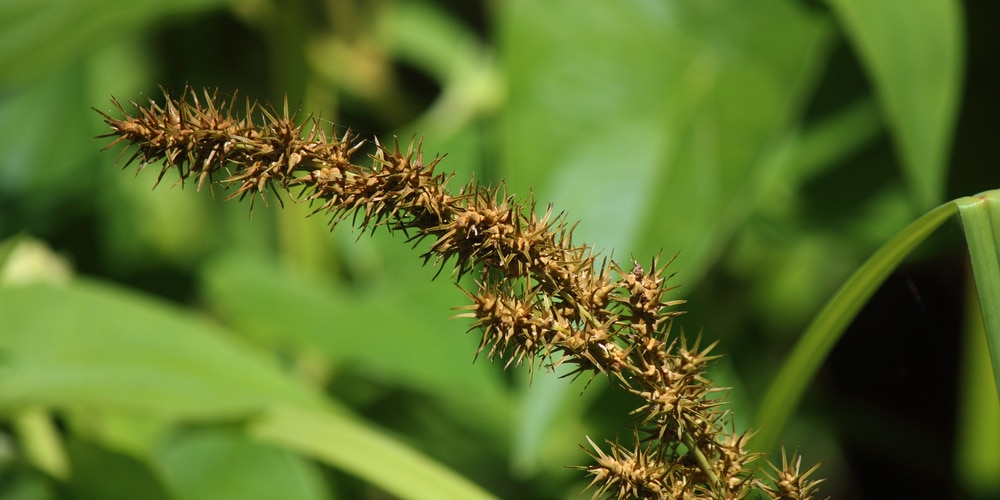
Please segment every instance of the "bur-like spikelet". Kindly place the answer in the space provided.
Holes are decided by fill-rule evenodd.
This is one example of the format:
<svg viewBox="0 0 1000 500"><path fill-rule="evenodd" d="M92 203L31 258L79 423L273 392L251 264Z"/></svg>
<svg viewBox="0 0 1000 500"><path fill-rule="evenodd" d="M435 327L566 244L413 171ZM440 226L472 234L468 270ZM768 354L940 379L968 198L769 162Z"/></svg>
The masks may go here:
<svg viewBox="0 0 1000 500"><path fill-rule="evenodd" d="M595 495L600 496L610 493L616 499L637 498L665 498L672 486L677 486L670 476L676 469L658 460L659 448L655 446L642 447L637 436L633 449L626 448L617 442L609 442L610 453L606 453L588 437L588 441L594 451L586 450L596 463L584 469L594 476L590 486L596 488ZM684 489L672 491L675 496L684 494Z"/></svg>
<svg viewBox="0 0 1000 500"><path fill-rule="evenodd" d="M770 483L757 478L747 465L758 456L743 449L749 435L726 431L733 426L719 391L705 375L715 343L702 347L670 332L683 300L669 298L667 265L654 258L646 268L633 260L629 269L572 241L573 226L549 206L540 214L533 199L519 201L502 186L488 187L471 180L454 195L446 187L452 176L434 172L440 157L425 161L420 143L386 146L376 141L371 167L359 166L352 158L364 143L349 132L328 136L317 118L298 121L285 102L281 113L248 101L236 118L236 98L220 101L219 93L186 88L177 100L164 91L165 103L132 104L131 114L117 100L111 100L121 119L101 112L114 139L108 147L123 143L134 150L125 165L138 161L140 169L157 161L162 164L157 183L172 169L182 182L194 178L199 188L214 181L230 188L229 198L267 199L268 194L291 196L329 217L331 227L346 219L363 231L382 226L405 234L414 243L429 239L423 261L443 269L449 262L456 280L467 273L476 276L476 290L465 290L472 304L456 308L483 334L477 353L506 365L569 364L572 376L605 374L642 400L636 408L635 444L629 449L614 441L606 453L589 439L595 464L581 468L592 476L596 497L633 498L742 498L755 488L777 498L811 498L819 481L807 479L817 467L799 473L799 458L792 467L786 460Z"/></svg>
<svg viewBox="0 0 1000 500"><path fill-rule="evenodd" d="M805 471L801 471L801 456L795 456L789 461L783 448L782 451L782 468L769 464L775 473L775 477L765 472L769 482L757 480L759 486L771 499L790 500L814 500L819 485L825 479L810 479L811 475L818 470L821 464L816 464Z"/></svg>

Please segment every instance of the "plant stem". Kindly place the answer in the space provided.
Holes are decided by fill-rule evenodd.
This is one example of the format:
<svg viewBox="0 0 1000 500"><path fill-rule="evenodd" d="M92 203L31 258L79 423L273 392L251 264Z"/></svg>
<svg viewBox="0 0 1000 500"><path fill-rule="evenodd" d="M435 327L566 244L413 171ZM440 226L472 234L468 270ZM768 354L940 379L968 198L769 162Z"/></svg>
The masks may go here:
<svg viewBox="0 0 1000 500"><path fill-rule="evenodd" d="M689 453L693 456L699 467L705 473L713 487L718 488L721 484L713 469L705 456L697 446L689 433L685 432L682 436L682 442L688 447Z"/></svg>

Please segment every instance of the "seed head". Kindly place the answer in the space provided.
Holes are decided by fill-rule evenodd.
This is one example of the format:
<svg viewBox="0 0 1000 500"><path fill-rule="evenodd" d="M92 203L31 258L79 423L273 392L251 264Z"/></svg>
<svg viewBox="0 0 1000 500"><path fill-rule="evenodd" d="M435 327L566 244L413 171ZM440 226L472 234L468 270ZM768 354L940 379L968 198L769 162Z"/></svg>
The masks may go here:
<svg viewBox="0 0 1000 500"><path fill-rule="evenodd" d="M165 103L132 104L133 114L112 98L121 119L101 112L114 139L107 147L123 144L134 150L125 165L138 161L139 170L157 161L162 165L156 183L173 170L181 183L196 178L198 187L215 182L230 189L229 198L267 200L268 194L310 204L329 219L331 228L347 219L362 233L381 227L403 234L416 245L427 239L423 261L442 270L450 263L455 280L467 274L475 276L476 290L464 290L472 304L456 308L483 334L477 353L506 367L542 361L550 367L567 362L572 377L606 375L639 399L632 448L611 441L608 453L588 439L595 464L581 468L593 476L594 497L637 498L743 498L754 486L775 498L811 499L820 480L809 480L817 465L800 474L798 458L792 467L785 459L769 484L758 479L747 465L758 456L744 450L749 435L731 432L732 420L717 389L705 375L716 343L700 348L700 337L689 347L684 337L670 334L683 300L669 297L676 288L657 257L646 267L633 260L628 270L611 258L602 258L591 247L573 243L573 225L549 206L541 214L533 199L519 200L502 185L487 186L472 180L454 194L446 188L453 176L434 172L442 157L425 160L421 141L410 141L404 150L395 139L391 147L376 140L370 167L358 165L353 158L364 143L349 131L328 135L318 118L298 120L285 101L281 111L247 101L240 116L234 116L237 100L221 101L218 91L198 93L187 87L176 100L164 90Z"/></svg>

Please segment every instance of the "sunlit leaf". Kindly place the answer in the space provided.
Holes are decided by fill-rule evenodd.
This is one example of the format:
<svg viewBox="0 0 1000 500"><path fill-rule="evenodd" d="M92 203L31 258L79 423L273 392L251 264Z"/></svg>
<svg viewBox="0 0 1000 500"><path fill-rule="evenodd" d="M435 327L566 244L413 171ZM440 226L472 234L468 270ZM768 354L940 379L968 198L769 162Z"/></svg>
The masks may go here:
<svg viewBox="0 0 1000 500"><path fill-rule="evenodd" d="M0 321L4 331L0 338L0 407L39 405L66 408L87 407L128 411L172 417L196 418L235 416L253 412L277 400L317 408L324 403L316 394L284 377L270 359L229 339L219 328L160 303L109 285L84 280L64 286L35 285L0 288Z"/></svg>
<svg viewBox="0 0 1000 500"><path fill-rule="evenodd" d="M319 455L322 460L406 498L486 498L485 494L450 470L377 429L360 422L313 391L283 374L266 355L241 345L217 327L158 302L103 284L81 280L64 286L36 285L0 288L0 323L5 327L0 339L0 410L42 405L69 411L80 410L118 412L162 418L209 420L244 420L263 414L254 426L268 442ZM100 460L86 466L100 467ZM283 411L270 411L278 404ZM386 464L393 465L388 474Z"/></svg>
<svg viewBox="0 0 1000 500"><path fill-rule="evenodd" d="M261 440L293 449L368 480L400 498L418 500L433 500L445 498L488 499L493 497L455 474L450 470L412 451L386 435L375 431L365 423L340 416L335 418L310 411L304 411L286 407L274 407L251 425L252 433Z"/></svg>

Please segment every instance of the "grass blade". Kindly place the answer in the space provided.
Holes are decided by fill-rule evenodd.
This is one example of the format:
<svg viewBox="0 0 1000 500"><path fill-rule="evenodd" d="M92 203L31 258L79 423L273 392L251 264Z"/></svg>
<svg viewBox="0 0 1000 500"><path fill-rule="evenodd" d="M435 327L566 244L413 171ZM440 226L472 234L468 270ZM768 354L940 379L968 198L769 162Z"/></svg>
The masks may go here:
<svg viewBox="0 0 1000 500"><path fill-rule="evenodd" d="M780 370L764 398L756 417L754 428L760 429L754 441L755 449L768 450L773 448L807 386L843 332L870 297L901 261L947 219L956 213L956 202L949 202L929 212L911 224L868 259L831 299L807 329Z"/></svg>
<svg viewBox="0 0 1000 500"><path fill-rule="evenodd" d="M968 245L971 262L986 334L988 348L993 368L994 383L1000 396L1000 190L993 190L974 196L962 198L956 201L961 216Z"/></svg>
<svg viewBox="0 0 1000 500"><path fill-rule="evenodd" d="M995 387L986 333L979 305L975 299L976 290L971 282L967 285L962 353L960 361L959 398L955 436L954 472L963 488L963 493L970 494L972 498L1000 498L1000 446L1000 398Z"/></svg>

